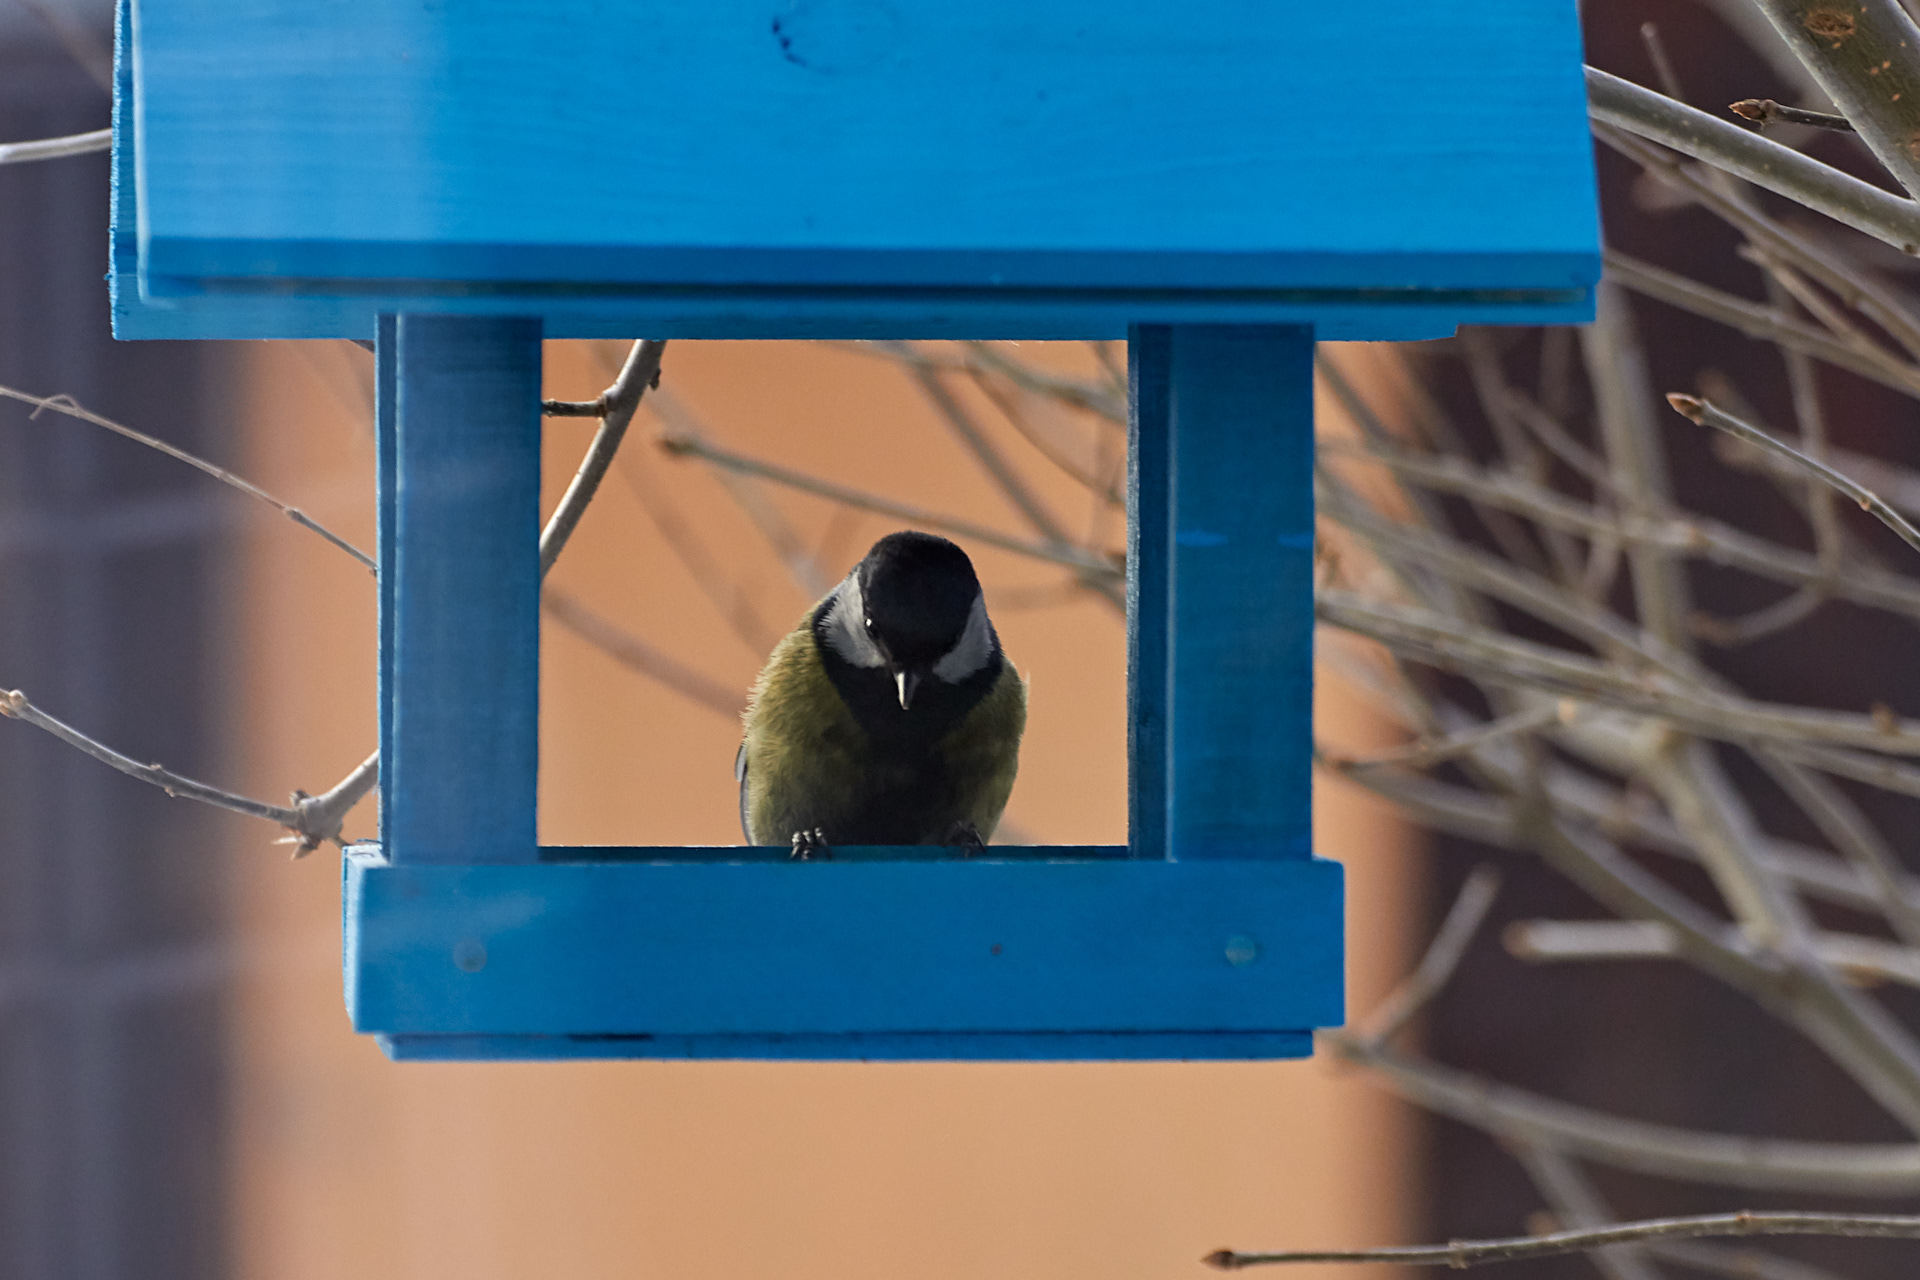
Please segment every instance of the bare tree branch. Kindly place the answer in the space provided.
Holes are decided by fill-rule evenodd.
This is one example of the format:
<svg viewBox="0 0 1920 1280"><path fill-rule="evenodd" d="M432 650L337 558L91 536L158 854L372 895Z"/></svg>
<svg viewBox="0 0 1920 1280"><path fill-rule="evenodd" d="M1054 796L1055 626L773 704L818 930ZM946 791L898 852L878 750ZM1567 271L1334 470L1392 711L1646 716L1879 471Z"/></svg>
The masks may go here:
<svg viewBox="0 0 1920 1280"><path fill-rule="evenodd" d="M1920 1145L1887 1143L1820 1143L1703 1132L1641 1121L1564 1102L1441 1065L1402 1057L1348 1032L1320 1033L1318 1042L1339 1056L1374 1069L1374 1079L1411 1102L1501 1137L1550 1144L1567 1153L1608 1166L1664 1178L1755 1190L1773 1190L1881 1197L1908 1197L1920 1191Z"/></svg>
<svg viewBox="0 0 1920 1280"><path fill-rule="evenodd" d="M627 668L714 712L737 719L746 706L738 690L720 684L606 619L569 594L550 586L543 589L542 609L556 621Z"/></svg>
<svg viewBox="0 0 1920 1280"><path fill-rule="evenodd" d="M1920 550L1920 532L1892 507L1866 488L1819 460L1805 455L1784 442L1701 398L1683 393L1670 393L1666 400L1677 412L1695 423L1714 427L1751 444L1758 445L1802 468L1851 500L1881 521L1911 547Z"/></svg>
<svg viewBox="0 0 1920 1280"><path fill-rule="evenodd" d="M540 566L542 575L551 569L597 491L647 390L658 383L665 340L645 340L634 343L628 358L614 382L593 404L599 409L600 425L574 476L543 531L540 542Z"/></svg>
<svg viewBox="0 0 1920 1280"><path fill-rule="evenodd" d="M291 829L300 821L295 810L255 800L179 775L158 764L142 764L108 747L34 706L21 690L0 690L0 715L32 725L118 771L164 790L169 796L192 799L250 817L263 818Z"/></svg>
<svg viewBox="0 0 1920 1280"><path fill-rule="evenodd" d="M1661 718L1703 736L1740 743L1758 737L1796 743L1854 746L1901 755L1920 755L1920 722L1887 715L1859 715L1752 701L1641 673L1630 674L1603 663L1551 647L1473 629L1437 613L1368 599L1353 592L1329 588L1319 593L1318 612L1323 621L1374 638L1411 657L1508 687L1529 687L1604 700Z"/></svg>
<svg viewBox="0 0 1920 1280"><path fill-rule="evenodd" d="M1510 955L1532 962L1602 962L1668 959L1678 957L1677 939L1666 925L1651 921L1596 920L1566 921L1535 920L1514 922L1502 935ZM1811 943L1821 960L1857 982L1890 981L1920 989L1920 950L1883 940L1836 932L1816 933Z"/></svg>
<svg viewBox="0 0 1920 1280"><path fill-rule="evenodd" d="M1500 886L1500 875L1492 867L1482 865L1468 877L1417 968L1374 1011L1362 1036L1374 1042L1386 1041L1415 1016L1424 1005L1446 986L1491 908Z"/></svg>
<svg viewBox="0 0 1920 1280"><path fill-rule="evenodd" d="M78 155L102 152L110 149L112 141L112 129L106 128L78 134L0 144L0 165L35 162Z"/></svg>
<svg viewBox="0 0 1920 1280"><path fill-rule="evenodd" d="M1016 538L965 519L934 512L918 506L789 469L781 465L730 451L692 433L669 427L656 438L659 446L672 455L697 459L724 470L772 482L857 509L871 511L925 527L941 529L981 544L1117 581L1122 570L1110 560L1092 555L1063 542L1042 544Z"/></svg>
<svg viewBox="0 0 1920 1280"><path fill-rule="evenodd" d="M1746 1212L1644 1220L1607 1227L1554 1232L1546 1235L1457 1242L1436 1246L1412 1246L1343 1251L1298 1251L1254 1253L1219 1250L1202 1260L1222 1270L1274 1264L1392 1262L1404 1265L1442 1265L1460 1269L1484 1263L1520 1260L1584 1252L1612 1245L1662 1239L1691 1239L1732 1236L1817 1235L1863 1238L1920 1238L1920 1215L1851 1215L1804 1212Z"/></svg>
<svg viewBox="0 0 1920 1280"><path fill-rule="evenodd" d="M1754 0L1778 33L1879 160L1910 193L1920 193L1920 27L1896 0Z"/></svg>
<svg viewBox="0 0 1920 1280"><path fill-rule="evenodd" d="M1910 254L1920 252L1920 213L1912 202L1871 185L1775 142L1590 66L1586 72L1592 118L1665 145L1784 196Z"/></svg>
<svg viewBox="0 0 1920 1280"><path fill-rule="evenodd" d="M229 471L175 446L83 408L67 396L41 397L0 385L0 397L35 406L34 416L43 411L50 411L98 426L173 458L271 507L297 524L317 534L336 547L352 556L371 572L378 570L372 558L301 511Z"/></svg>

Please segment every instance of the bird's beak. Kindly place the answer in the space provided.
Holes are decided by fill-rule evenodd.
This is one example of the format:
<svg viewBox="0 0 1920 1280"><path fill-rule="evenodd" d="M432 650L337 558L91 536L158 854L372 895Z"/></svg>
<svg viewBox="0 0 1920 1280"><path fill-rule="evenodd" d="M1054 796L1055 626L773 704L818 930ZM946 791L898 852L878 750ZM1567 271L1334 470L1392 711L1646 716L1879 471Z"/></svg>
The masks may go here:
<svg viewBox="0 0 1920 1280"><path fill-rule="evenodd" d="M921 682L922 678L919 673L902 668L894 673L899 703L903 711L909 709L914 695Z"/></svg>

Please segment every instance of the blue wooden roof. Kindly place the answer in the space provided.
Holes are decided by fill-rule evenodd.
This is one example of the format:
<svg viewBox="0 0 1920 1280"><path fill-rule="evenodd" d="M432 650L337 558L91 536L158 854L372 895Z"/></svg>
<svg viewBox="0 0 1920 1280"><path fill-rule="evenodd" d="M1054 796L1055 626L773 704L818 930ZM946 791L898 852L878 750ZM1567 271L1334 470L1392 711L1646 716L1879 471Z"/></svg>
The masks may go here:
<svg viewBox="0 0 1920 1280"><path fill-rule="evenodd" d="M1099 0L703 0L696 4L551 0L367 0L344 8L311 0L123 0L116 138L115 319L121 337L370 337L378 312L539 315L548 335L1113 337L1130 322L1313 322L1322 336L1397 337L1444 333L1463 320L1583 320L1599 269L1595 197L1573 0L1487 6L1448 0L1379 0L1335 24L1313 8L1268 0L1184 0L1179 6Z"/></svg>

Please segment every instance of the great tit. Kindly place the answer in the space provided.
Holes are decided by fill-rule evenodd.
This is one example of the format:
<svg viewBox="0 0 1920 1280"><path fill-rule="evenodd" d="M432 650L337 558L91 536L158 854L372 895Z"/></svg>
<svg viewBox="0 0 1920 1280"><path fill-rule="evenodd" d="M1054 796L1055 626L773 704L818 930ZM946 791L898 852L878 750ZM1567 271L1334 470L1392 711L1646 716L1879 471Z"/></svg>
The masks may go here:
<svg viewBox="0 0 1920 1280"><path fill-rule="evenodd" d="M909 530L885 536L775 649L752 690L736 765L742 829L749 844L789 844L795 858L824 858L833 845L941 844L977 850L990 838L1010 795L1026 716L1026 683L1003 653L972 565L962 548L941 537Z"/></svg>

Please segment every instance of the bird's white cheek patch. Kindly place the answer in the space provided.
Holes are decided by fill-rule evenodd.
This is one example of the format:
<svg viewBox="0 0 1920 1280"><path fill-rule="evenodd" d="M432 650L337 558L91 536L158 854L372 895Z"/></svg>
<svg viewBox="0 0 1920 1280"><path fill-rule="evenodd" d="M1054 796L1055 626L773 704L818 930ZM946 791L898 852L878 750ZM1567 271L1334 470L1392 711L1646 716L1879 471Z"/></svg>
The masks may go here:
<svg viewBox="0 0 1920 1280"><path fill-rule="evenodd" d="M825 631L828 643L843 660L857 667L878 668L885 665L885 658L864 627L864 602L856 574L850 574L834 592L834 601L826 617Z"/></svg>
<svg viewBox="0 0 1920 1280"><path fill-rule="evenodd" d="M935 664L932 670L934 676L946 683L959 683L986 666L992 651L993 633L982 595L974 598L966 627L956 645Z"/></svg>

